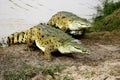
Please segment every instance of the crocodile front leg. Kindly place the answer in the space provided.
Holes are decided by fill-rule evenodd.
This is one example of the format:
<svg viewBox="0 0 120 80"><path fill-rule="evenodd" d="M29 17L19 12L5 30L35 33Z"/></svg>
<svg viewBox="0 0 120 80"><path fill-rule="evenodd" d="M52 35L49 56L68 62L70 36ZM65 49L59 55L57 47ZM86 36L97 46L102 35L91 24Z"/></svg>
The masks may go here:
<svg viewBox="0 0 120 80"><path fill-rule="evenodd" d="M55 51L54 50L54 46L52 45L47 45L47 47L45 49L44 54L44 58L50 61L52 60L52 57L51 52Z"/></svg>
<svg viewBox="0 0 120 80"><path fill-rule="evenodd" d="M51 44L44 46L46 47L41 46L41 42L38 40L35 41L37 47L43 51L44 53L44 58L48 60L52 60L51 52L55 51L54 46L55 45L49 45Z"/></svg>

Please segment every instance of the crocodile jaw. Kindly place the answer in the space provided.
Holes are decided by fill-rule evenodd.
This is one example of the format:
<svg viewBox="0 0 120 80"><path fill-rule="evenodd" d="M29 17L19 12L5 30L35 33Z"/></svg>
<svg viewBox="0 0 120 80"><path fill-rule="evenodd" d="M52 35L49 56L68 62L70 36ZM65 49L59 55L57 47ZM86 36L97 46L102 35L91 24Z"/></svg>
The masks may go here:
<svg viewBox="0 0 120 80"><path fill-rule="evenodd" d="M61 53L65 54L64 53L66 54L68 53L77 52L82 53L82 50L75 49L75 48L71 46L67 46L66 48L64 47L59 47L58 49Z"/></svg>
<svg viewBox="0 0 120 80"><path fill-rule="evenodd" d="M92 26L89 22L85 22L87 23L83 22L75 21L70 24L69 25L69 29L72 30L79 30L83 28L87 28Z"/></svg>
<svg viewBox="0 0 120 80"><path fill-rule="evenodd" d="M80 41L75 39L76 40L72 40L68 42L65 42L63 46L58 47L58 51L59 51L64 54L71 53L77 53L90 54L92 52L84 46Z"/></svg>
<svg viewBox="0 0 120 80"><path fill-rule="evenodd" d="M82 31L70 31L70 34L77 35L82 35Z"/></svg>

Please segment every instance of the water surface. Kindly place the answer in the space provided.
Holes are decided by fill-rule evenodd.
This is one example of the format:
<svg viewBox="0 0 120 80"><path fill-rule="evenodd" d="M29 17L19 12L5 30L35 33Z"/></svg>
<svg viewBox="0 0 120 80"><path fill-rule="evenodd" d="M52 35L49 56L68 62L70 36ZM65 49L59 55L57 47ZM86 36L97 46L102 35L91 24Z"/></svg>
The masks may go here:
<svg viewBox="0 0 120 80"><path fill-rule="evenodd" d="M97 13L96 12L94 8L95 6L99 4L98 0L0 0L0 40L3 37L8 36L8 35L17 31L21 31L29 28L33 26L34 25L36 25L41 22L46 22L50 19L52 15L59 11L67 11L72 12L76 14L81 17L89 19L91 19L93 14Z"/></svg>

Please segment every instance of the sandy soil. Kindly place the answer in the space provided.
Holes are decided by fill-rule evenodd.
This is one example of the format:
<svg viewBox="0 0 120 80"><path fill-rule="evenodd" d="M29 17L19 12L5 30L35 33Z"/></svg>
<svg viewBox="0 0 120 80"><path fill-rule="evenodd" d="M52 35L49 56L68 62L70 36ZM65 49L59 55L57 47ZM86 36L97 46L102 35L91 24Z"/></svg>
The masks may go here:
<svg viewBox="0 0 120 80"><path fill-rule="evenodd" d="M53 59L52 61L48 61L43 58L43 56L42 52L38 49L35 50L26 48L27 47L23 44L17 45L13 45L9 47L0 48L0 80L120 80L120 35L120 31L106 32L108 31L104 32L97 32L87 34L84 38L81 39L81 40L92 52L93 53L89 55L77 54L73 54L64 55L58 54L60 55L54 55L53 53ZM58 52L54 53L57 54Z"/></svg>

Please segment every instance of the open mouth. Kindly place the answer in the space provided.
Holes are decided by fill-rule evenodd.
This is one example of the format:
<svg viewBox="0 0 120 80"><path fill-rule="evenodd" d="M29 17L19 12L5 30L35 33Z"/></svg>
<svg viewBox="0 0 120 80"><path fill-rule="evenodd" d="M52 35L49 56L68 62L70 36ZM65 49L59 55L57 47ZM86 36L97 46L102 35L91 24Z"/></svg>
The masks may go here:
<svg viewBox="0 0 120 80"><path fill-rule="evenodd" d="M85 33L85 29L81 29L79 30L75 30L69 31L70 34L75 35L83 35Z"/></svg>

